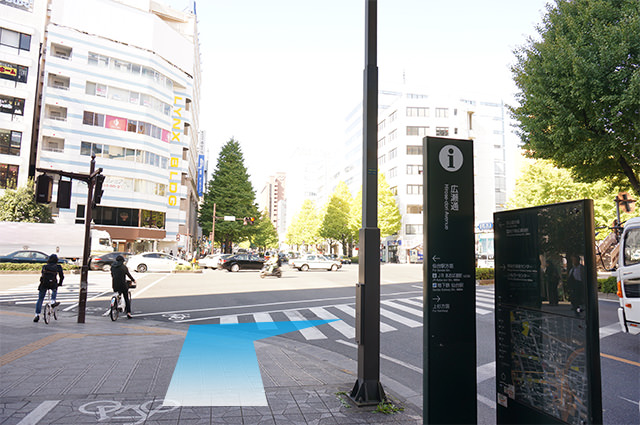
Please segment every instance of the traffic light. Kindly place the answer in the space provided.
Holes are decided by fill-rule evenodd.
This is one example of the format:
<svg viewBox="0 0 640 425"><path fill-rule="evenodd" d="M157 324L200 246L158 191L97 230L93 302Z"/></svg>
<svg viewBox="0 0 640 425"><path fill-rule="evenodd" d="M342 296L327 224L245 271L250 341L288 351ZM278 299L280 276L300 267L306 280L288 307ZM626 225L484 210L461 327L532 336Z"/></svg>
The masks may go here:
<svg viewBox="0 0 640 425"><path fill-rule="evenodd" d="M53 178L45 174L42 174L37 177L36 182L36 187L35 198L36 202L41 203L50 203L51 201L52 192Z"/></svg>
<svg viewBox="0 0 640 425"><path fill-rule="evenodd" d="M58 185L56 206L59 208L66 209L70 208L71 200L72 188L72 184L71 180L59 180Z"/></svg>
<svg viewBox="0 0 640 425"><path fill-rule="evenodd" d="M254 217L250 217L249 219L250 221L250 225L253 225L255 221L255 218Z"/></svg>
<svg viewBox="0 0 640 425"><path fill-rule="evenodd" d="M92 207L95 208L97 204L98 205L100 204L103 193L104 192L102 188L105 179L105 175L100 174L96 176L96 179L94 188L93 199Z"/></svg>
<svg viewBox="0 0 640 425"><path fill-rule="evenodd" d="M249 217L244 217L243 220L243 225L245 225L249 224Z"/></svg>

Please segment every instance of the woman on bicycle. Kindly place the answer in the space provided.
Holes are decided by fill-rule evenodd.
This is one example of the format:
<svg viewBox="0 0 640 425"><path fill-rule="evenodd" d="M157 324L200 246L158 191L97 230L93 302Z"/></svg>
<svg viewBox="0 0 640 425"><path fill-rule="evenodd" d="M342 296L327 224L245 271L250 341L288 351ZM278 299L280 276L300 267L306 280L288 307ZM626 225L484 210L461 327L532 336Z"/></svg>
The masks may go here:
<svg viewBox="0 0 640 425"><path fill-rule="evenodd" d="M40 317L43 302L48 290L52 290L51 297L53 302L52 307L57 307L60 303L56 301L58 286L61 286L64 279L64 274L62 268L58 263L58 258L56 254L51 254L48 259L46 264L41 268L41 274L40 283L38 287L39 292L39 296L36 304L34 322L38 322ZM59 281L56 279L59 275Z"/></svg>
<svg viewBox="0 0 640 425"><path fill-rule="evenodd" d="M126 278L128 275L132 282L136 282L130 273L124 262L124 256L118 255L115 261L111 266L112 282L112 287L114 291L123 295L125 302L125 309L128 319L132 319L131 310L131 301L129 298L129 287Z"/></svg>

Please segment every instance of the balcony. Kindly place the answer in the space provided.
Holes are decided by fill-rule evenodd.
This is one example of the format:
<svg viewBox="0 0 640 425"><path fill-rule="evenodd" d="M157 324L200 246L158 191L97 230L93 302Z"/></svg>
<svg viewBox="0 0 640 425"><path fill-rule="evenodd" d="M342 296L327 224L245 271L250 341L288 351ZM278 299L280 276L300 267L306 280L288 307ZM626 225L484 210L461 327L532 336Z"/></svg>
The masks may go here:
<svg viewBox="0 0 640 425"><path fill-rule="evenodd" d="M65 90L69 90L70 84L70 78L68 77L57 75L49 74L48 81L48 87L51 87L57 89Z"/></svg>

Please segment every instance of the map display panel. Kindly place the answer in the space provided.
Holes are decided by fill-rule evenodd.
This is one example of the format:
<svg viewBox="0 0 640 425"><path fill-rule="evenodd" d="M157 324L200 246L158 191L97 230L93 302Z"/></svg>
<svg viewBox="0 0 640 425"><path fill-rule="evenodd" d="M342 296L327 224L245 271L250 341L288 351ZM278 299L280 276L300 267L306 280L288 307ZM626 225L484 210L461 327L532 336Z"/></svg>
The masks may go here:
<svg viewBox="0 0 640 425"><path fill-rule="evenodd" d="M578 424L601 423L599 348L597 336L597 300L593 245L593 217L591 201L586 200L525 209L500 212L494 215L496 283L496 343L498 423L557 423Z"/></svg>

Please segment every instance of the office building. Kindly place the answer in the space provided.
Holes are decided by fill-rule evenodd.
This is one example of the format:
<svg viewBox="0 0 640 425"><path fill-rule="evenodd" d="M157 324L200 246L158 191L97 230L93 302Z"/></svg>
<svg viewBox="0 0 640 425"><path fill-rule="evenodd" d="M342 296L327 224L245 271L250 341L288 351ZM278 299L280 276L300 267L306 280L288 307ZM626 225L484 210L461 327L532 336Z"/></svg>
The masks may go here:
<svg viewBox="0 0 640 425"><path fill-rule="evenodd" d="M118 250L136 251L194 249L198 233L196 215L198 200L198 164L203 167L198 150L200 73L198 35L195 11L183 12L173 10L153 0L51 0L45 38L41 121L36 164L38 170L59 170L88 173L91 157L95 154L96 168L102 168L105 178L101 203L93 212L93 228L108 231ZM53 208L56 221L62 223L84 223L87 201L87 184L73 180L70 208Z"/></svg>

